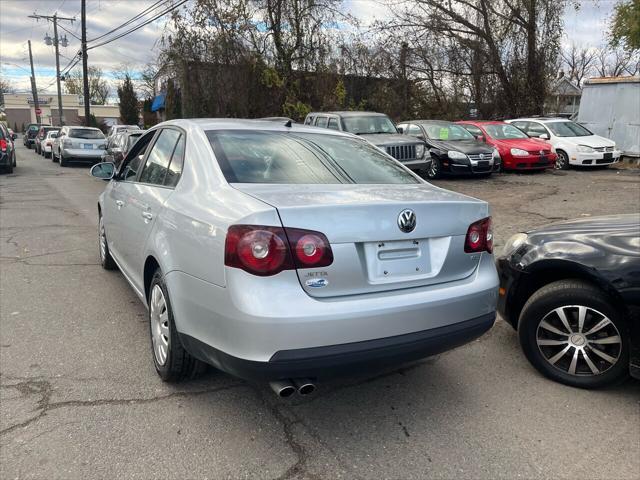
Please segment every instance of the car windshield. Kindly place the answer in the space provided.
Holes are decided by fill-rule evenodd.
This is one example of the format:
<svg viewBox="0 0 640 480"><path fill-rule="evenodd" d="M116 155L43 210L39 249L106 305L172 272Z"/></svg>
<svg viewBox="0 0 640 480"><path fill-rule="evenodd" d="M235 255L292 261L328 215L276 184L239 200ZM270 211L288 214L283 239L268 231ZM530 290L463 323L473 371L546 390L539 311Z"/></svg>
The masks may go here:
<svg viewBox="0 0 640 480"><path fill-rule="evenodd" d="M560 122L550 122L545 124L552 132L555 135L559 137L574 137L589 136L594 135L584 127L576 123L569 121L562 121Z"/></svg>
<svg viewBox="0 0 640 480"><path fill-rule="evenodd" d="M395 134L397 131L392 121L387 116L371 115L363 115L361 116L351 116L343 117L342 121L345 131L355 134L369 134L390 133Z"/></svg>
<svg viewBox="0 0 640 480"><path fill-rule="evenodd" d="M509 124L491 124L483 125L489 137L500 140L513 139L521 139L528 138L528 135L527 135L519 129Z"/></svg>
<svg viewBox="0 0 640 480"><path fill-rule="evenodd" d="M226 180L231 183L300 184L333 184L346 183L369 184L414 184L420 182L411 173L368 143L361 140L339 136L302 133L286 133L263 131L206 131L207 135Z"/></svg>
<svg viewBox="0 0 640 480"><path fill-rule="evenodd" d="M85 139L101 139L105 138L103 133L101 131L92 129L71 129L68 135L69 137Z"/></svg>
<svg viewBox="0 0 640 480"><path fill-rule="evenodd" d="M422 124L425 130L429 139L448 141L469 140L473 140L475 137L463 127L453 124Z"/></svg>

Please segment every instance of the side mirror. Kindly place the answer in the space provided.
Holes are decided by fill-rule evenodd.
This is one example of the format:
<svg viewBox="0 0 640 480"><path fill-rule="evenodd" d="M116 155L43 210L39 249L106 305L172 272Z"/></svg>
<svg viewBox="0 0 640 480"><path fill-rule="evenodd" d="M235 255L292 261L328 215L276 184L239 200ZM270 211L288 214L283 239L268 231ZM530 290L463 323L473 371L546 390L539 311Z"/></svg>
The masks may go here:
<svg viewBox="0 0 640 480"><path fill-rule="evenodd" d="M544 133L538 136L540 137L537 137L543 140L549 140L549 135L546 133Z"/></svg>
<svg viewBox="0 0 640 480"><path fill-rule="evenodd" d="M115 164L111 162L101 162L93 166L90 171L90 175L97 178L107 181L112 179L115 174Z"/></svg>
<svg viewBox="0 0 640 480"><path fill-rule="evenodd" d="M401 127L397 127L397 129L398 133L402 134L404 133L404 129Z"/></svg>

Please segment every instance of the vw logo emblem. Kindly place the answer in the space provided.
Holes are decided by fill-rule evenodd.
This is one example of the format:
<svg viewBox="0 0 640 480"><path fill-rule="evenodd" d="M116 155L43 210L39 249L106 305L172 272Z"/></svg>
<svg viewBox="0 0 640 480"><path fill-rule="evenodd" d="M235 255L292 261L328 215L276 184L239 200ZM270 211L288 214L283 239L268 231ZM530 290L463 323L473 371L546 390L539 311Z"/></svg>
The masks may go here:
<svg viewBox="0 0 640 480"><path fill-rule="evenodd" d="M410 209L406 209L401 211L398 217L397 221L399 229L403 232L408 233L414 230L416 226L416 215L414 211Z"/></svg>
<svg viewBox="0 0 640 480"><path fill-rule="evenodd" d="M544 150L540 150L539 154L540 152L540 155L544 155Z"/></svg>

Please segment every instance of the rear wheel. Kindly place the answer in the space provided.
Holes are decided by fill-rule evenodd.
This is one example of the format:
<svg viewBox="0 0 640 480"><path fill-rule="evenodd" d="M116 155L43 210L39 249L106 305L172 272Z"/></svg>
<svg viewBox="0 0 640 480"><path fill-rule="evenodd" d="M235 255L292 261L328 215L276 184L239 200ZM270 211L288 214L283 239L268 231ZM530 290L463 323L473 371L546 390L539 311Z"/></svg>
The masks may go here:
<svg viewBox="0 0 640 480"><path fill-rule="evenodd" d="M534 367L547 377L564 384L581 388L600 388L615 383L628 375L629 355L629 338L627 326L622 315L613 306L611 301L603 291L585 282L574 280L563 280L546 285L533 294L524 306L518 325L519 340L525 354Z"/></svg>
<svg viewBox="0 0 640 480"><path fill-rule="evenodd" d="M58 158L55 154L55 152L52 148L52 152L51 157L52 162L58 162Z"/></svg>
<svg viewBox="0 0 640 480"><path fill-rule="evenodd" d="M60 154L59 159L59 165L62 167L67 167L68 165L68 160L63 156L65 155Z"/></svg>
<svg viewBox="0 0 640 480"><path fill-rule="evenodd" d="M151 341L154 365L159 376L166 382L174 382L194 378L205 370L206 365L193 357L184 349L179 339L167 290L161 270L159 268L154 274L150 285L149 302L149 317Z"/></svg>
<svg viewBox="0 0 640 480"><path fill-rule="evenodd" d="M557 157L555 165L555 168L561 170L567 170L569 167L569 160L568 156L564 151L558 150L557 153Z"/></svg>

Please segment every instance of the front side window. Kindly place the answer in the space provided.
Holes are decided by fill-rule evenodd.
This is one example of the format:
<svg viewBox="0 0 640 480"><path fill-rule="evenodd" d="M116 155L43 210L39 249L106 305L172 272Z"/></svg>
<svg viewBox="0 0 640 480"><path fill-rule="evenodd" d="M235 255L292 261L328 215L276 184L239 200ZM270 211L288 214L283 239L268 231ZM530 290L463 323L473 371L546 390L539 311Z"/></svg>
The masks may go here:
<svg viewBox="0 0 640 480"><path fill-rule="evenodd" d="M429 139L448 141L473 140L474 138L472 134L460 125L450 124L424 124L423 126Z"/></svg>
<svg viewBox="0 0 640 480"><path fill-rule="evenodd" d="M339 130L339 127L337 118L333 117L331 118L329 118L328 124L328 128L330 129Z"/></svg>
<svg viewBox="0 0 640 480"><path fill-rule="evenodd" d="M408 171L367 142L357 139L334 135L299 133L286 133L266 131L206 131L217 160L226 179L230 183L301 184L338 184L342 183L377 184L419 183L419 180Z"/></svg>
<svg viewBox="0 0 640 480"><path fill-rule="evenodd" d="M319 127L325 128L327 127L328 121L327 117L321 116L322 117L317 117L315 125Z"/></svg>
<svg viewBox="0 0 640 480"><path fill-rule="evenodd" d="M546 128L542 125L536 122L528 122L526 129L525 127L525 132L530 136L534 137L538 137L544 134L548 134Z"/></svg>
<svg viewBox="0 0 640 480"><path fill-rule="evenodd" d="M388 117L381 115L358 115L356 116L347 116L342 118L344 130L350 133L357 134L365 134L398 133L392 121Z"/></svg>
<svg viewBox="0 0 640 480"><path fill-rule="evenodd" d="M574 122L568 121L563 121L561 122L553 122L547 123L547 127L553 132L553 134L559 137L573 137L590 136L594 134L581 125Z"/></svg>
<svg viewBox="0 0 640 480"><path fill-rule="evenodd" d="M463 124L462 126L473 135L476 136L482 136L484 135L481 129L475 125Z"/></svg>
<svg viewBox="0 0 640 480"><path fill-rule="evenodd" d="M529 138L526 134L519 129L509 124L494 124L484 125L488 135L492 138L500 140L513 139L520 139Z"/></svg>
<svg viewBox="0 0 640 480"><path fill-rule="evenodd" d="M414 124L409 124L407 134L415 137L422 136L422 132L419 126Z"/></svg>
<svg viewBox="0 0 640 480"><path fill-rule="evenodd" d="M145 165L138 180L142 183L146 183L158 185L163 185L171 157L176 146L177 141L180 135L178 131L171 129L163 129L160 133L155 143L150 151Z"/></svg>

